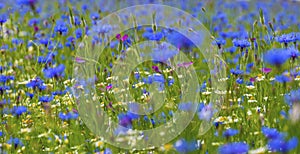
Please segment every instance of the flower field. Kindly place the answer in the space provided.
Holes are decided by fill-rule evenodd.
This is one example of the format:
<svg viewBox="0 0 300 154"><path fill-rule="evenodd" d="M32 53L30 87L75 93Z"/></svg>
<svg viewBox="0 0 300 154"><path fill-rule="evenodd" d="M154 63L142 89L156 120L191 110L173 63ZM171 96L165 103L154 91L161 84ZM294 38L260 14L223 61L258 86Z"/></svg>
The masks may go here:
<svg viewBox="0 0 300 154"><path fill-rule="evenodd" d="M0 153L104 153L190 153L221 154L300 153L299 141L300 137L300 55L300 19L299 12L300 2L279 0L261 1L207 1L131 0L125 1L111 0L55 0L51 1L41 0L0 0ZM135 14L125 12L136 8L142 8ZM192 29L195 19L202 23ZM141 24L143 18L152 24ZM159 11L166 12L168 16L162 16ZM131 26L123 31L123 24ZM184 33L176 28L187 29ZM118 16L113 13L121 9ZM159 6L146 4L164 4ZM145 16L149 15L150 22Z"/></svg>

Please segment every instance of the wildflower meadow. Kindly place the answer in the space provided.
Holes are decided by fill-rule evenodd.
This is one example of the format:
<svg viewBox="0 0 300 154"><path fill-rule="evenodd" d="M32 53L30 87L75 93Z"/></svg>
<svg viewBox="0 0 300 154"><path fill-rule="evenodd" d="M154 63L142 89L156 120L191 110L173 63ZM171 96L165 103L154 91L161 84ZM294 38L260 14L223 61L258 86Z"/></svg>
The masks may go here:
<svg viewBox="0 0 300 154"><path fill-rule="evenodd" d="M51 0L0 0L0 154L15 153L95 153L99 154L146 153L245 154L279 153L286 154L299 154L300 124L300 45L300 1L272 0L261 1L209 0Z"/></svg>

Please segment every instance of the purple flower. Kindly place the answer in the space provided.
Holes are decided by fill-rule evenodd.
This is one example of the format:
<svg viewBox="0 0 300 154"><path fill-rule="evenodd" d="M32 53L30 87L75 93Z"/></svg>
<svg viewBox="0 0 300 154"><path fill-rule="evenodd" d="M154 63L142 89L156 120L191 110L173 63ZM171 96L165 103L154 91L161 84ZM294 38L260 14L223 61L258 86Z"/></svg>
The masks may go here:
<svg viewBox="0 0 300 154"><path fill-rule="evenodd" d="M230 143L222 145L218 148L219 153L224 154L238 154L247 153L249 149L249 148L248 144L241 142L232 142L234 143Z"/></svg>
<svg viewBox="0 0 300 154"><path fill-rule="evenodd" d="M271 68L262 68L262 72L266 74L270 73L272 70Z"/></svg>

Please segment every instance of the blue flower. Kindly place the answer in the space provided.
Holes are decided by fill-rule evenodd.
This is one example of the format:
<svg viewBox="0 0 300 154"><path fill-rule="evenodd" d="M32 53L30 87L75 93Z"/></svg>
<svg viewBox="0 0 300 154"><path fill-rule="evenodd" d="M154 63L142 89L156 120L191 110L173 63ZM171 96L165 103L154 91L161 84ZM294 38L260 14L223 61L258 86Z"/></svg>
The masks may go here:
<svg viewBox="0 0 300 154"><path fill-rule="evenodd" d="M199 109L200 111L198 113L198 117L201 121L202 120L210 121L214 114L216 110L214 109L213 108L212 103L208 103L210 104L206 105L200 109Z"/></svg>
<svg viewBox="0 0 300 154"><path fill-rule="evenodd" d="M153 32L153 30L148 31L144 32L142 36L147 39L149 40L160 41L163 37L164 36L162 32Z"/></svg>
<svg viewBox="0 0 300 154"><path fill-rule="evenodd" d="M36 2L37 4L37 0L17 0L17 4L22 5L30 5L31 6L35 4Z"/></svg>
<svg viewBox="0 0 300 154"><path fill-rule="evenodd" d="M228 129L223 132L223 136L226 137L234 136L235 135L239 133L239 131L235 129L230 129L232 128Z"/></svg>
<svg viewBox="0 0 300 154"><path fill-rule="evenodd" d="M27 112L27 108L24 106L14 106L12 110L11 111L12 114L15 115L19 116L26 112Z"/></svg>
<svg viewBox="0 0 300 154"><path fill-rule="evenodd" d="M11 137L7 142L7 144L13 145L14 147L15 148L24 146L24 145L20 139L19 138L15 138Z"/></svg>
<svg viewBox="0 0 300 154"><path fill-rule="evenodd" d="M111 149L107 148L105 149L103 154L113 154Z"/></svg>
<svg viewBox="0 0 300 154"><path fill-rule="evenodd" d="M287 53L286 49L282 49L278 48L280 49L272 49L268 51L264 54L264 58L265 62L270 63L268 64L274 65L278 67L285 63L289 58L288 51Z"/></svg>
<svg viewBox="0 0 300 154"><path fill-rule="evenodd" d="M35 89L38 88L39 90L43 90L46 89L46 85L45 87L44 84L43 80L38 77L32 80L26 84L26 87Z"/></svg>
<svg viewBox="0 0 300 154"><path fill-rule="evenodd" d="M64 34L68 32L68 28L67 25L64 21L60 20L59 19L56 23L55 28L54 26L54 31L59 33L60 34Z"/></svg>
<svg viewBox="0 0 300 154"><path fill-rule="evenodd" d="M75 34L77 39L81 38L82 36L82 30L83 29L80 28L76 29Z"/></svg>
<svg viewBox="0 0 300 154"><path fill-rule="evenodd" d="M237 68L238 69L231 69L230 72L231 74L236 75L242 75L243 73L243 71Z"/></svg>
<svg viewBox="0 0 300 154"><path fill-rule="evenodd" d="M194 110L192 109L196 106L191 102L186 102L188 103L181 103L178 105L178 109L182 111L189 111Z"/></svg>
<svg viewBox="0 0 300 154"><path fill-rule="evenodd" d="M40 102L47 103L52 101L53 100L53 96L40 96L39 99Z"/></svg>
<svg viewBox="0 0 300 154"><path fill-rule="evenodd" d="M241 142L235 142L231 143L225 144L219 147L218 150L220 154L238 154L247 153L249 149L249 148L248 144Z"/></svg>
<svg viewBox="0 0 300 154"><path fill-rule="evenodd" d="M296 90L293 90L289 92L291 93L285 94L284 99L285 97L285 102L290 105L292 105L296 103L300 103L300 89Z"/></svg>
<svg viewBox="0 0 300 154"><path fill-rule="evenodd" d="M286 44L286 45L291 42L296 42L297 38L297 37L296 33L290 33L288 34L284 34L280 36L275 37L275 39L277 42Z"/></svg>
<svg viewBox="0 0 300 154"><path fill-rule="evenodd" d="M261 128L263 135L264 133L265 137L272 140L277 139L281 139L285 137L285 134L284 134L280 132L276 129L274 128L262 127L262 130Z"/></svg>
<svg viewBox="0 0 300 154"><path fill-rule="evenodd" d="M43 70L44 74L45 77L48 78L54 78L52 77L57 78L63 76L64 70L65 70L65 66L62 64L59 65L59 66L52 68L48 68Z"/></svg>
<svg viewBox="0 0 300 154"><path fill-rule="evenodd" d="M185 139L181 139L177 141L176 142L174 145L175 149L180 153L186 153L194 151L197 149L197 142L195 141L186 141Z"/></svg>
<svg viewBox="0 0 300 154"><path fill-rule="evenodd" d="M221 46L225 45L226 41L226 40L222 38L219 38L217 39L212 43L218 46L220 49L221 47Z"/></svg>
<svg viewBox="0 0 300 154"><path fill-rule="evenodd" d="M39 24L40 20L37 18L33 18L29 20L28 24L29 26L33 26Z"/></svg>
<svg viewBox="0 0 300 154"><path fill-rule="evenodd" d="M8 18L6 14L1 14L0 17L0 26L4 24L7 20Z"/></svg>
<svg viewBox="0 0 300 154"><path fill-rule="evenodd" d="M275 76L275 81L282 83L290 82L292 79L289 77L285 75L279 75Z"/></svg>
<svg viewBox="0 0 300 154"><path fill-rule="evenodd" d="M185 37L185 36L178 32L171 29L167 30L166 31L164 34L166 37L168 41L169 42L174 46L179 49L184 49L184 51L190 51L194 46L195 48L195 46L191 40Z"/></svg>
<svg viewBox="0 0 300 154"><path fill-rule="evenodd" d="M295 60L296 59L300 56L300 54L298 50L299 49L292 48L288 48L288 55L291 59Z"/></svg>
<svg viewBox="0 0 300 154"><path fill-rule="evenodd" d="M241 47L239 48L243 49L250 46L251 45L249 41L247 39L243 39L239 40L237 39L235 39L232 41L234 46L237 47Z"/></svg>
<svg viewBox="0 0 300 154"><path fill-rule="evenodd" d="M159 47L153 49L153 50L150 54L150 55L153 59L153 61L157 61L164 62L168 60L178 54L178 51L170 49L170 46L167 44L163 43L159 45Z"/></svg>
<svg viewBox="0 0 300 154"><path fill-rule="evenodd" d="M244 82L242 78L239 78L235 81L239 84L243 84L243 82Z"/></svg>
<svg viewBox="0 0 300 154"><path fill-rule="evenodd" d="M1 130L0 132L0 137L4 136L3 135L3 132Z"/></svg>
<svg viewBox="0 0 300 154"><path fill-rule="evenodd" d="M292 150L298 146L298 139L295 137L294 137L288 141L283 140L285 139L280 139L270 140L267 145L269 150L273 152L279 152L286 153Z"/></svg>
<svg viewBox="0 0 300 154"><path fill-rule="evenodd" d="M64 121L67 121L73 119L77 119L79 115L77 114L79 113L72 112L68 112L67 114L60 112L59 114L59 118Z"/></svg>
<svg viewBox="0 0 300 154"><path fill-rule="evenodd" d="M0 82L4 83L10 80L14 80L15 79L14 76L10 76L0 75Z"/></svg>

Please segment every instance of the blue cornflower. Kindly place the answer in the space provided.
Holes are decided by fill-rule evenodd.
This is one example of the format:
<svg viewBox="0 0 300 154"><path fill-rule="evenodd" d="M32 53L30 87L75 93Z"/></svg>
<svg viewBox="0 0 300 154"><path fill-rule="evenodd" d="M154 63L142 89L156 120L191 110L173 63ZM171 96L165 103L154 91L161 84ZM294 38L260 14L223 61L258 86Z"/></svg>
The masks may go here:
<svg viewBox="0 0 300 154"><path fill-rule="evenodd" d="M38 59L38 63L53 63L54 59L54 58L57 54L57 52L49 52L45 57L43 56L39 56Z"/></svg>
<svg viewBox="0 0 300 154"><path fill-rule="evenodd" d="M60 34L64 34L68 32L68 28L66 23L64 21L60 20L59 20L55 22L57 23L56 24L54 28L54 31L59 33Z"/></svg>
<svg viewBox="0 0 300 154"><path fill-rule="evenodd" d="M43 70L44 74L45 77L48 78L54 78L52 77L57 78L63 76L64 70L65 70L65 66L62 64L59 65L59 66L52 68L48 68Z"/></svg>
<svg viewBox="0 0 300 154"><path fill-rule="evenodd" d="M11 111L12 114L15 115L19 116L26 112L27 112L27 107L23 106L14 106Z"/></svg>
<svg viewBox="0 0 300 154"><path fill-rule="evenodd" d="M3 25L7 20L8 19L7 14L1 14L0 17L0 25Z"/></svg>
<svg viewBox="0 0 300 154"><path fill-rule="evenodd" d="M79 25L81 24L81 21L79 17L77 16L75 16L74 19L74 25L78 26Z"/></svg>
<svg viewBox="0 0 300 154"><path fill-rule="evenodd" d="M159 47L153 49L151 53L150 54L150 55L153 59L153 61L157 61L164 62L168 60L178 54L179 52L175 50L170 49L170 46L167 44L163 43L159 45Z"/></svg>
<svg viewBox="0 0 300 154"><path fill-rule="evenodd" d="M239 84L243 84L244 82L243 78L239 78L235 81Z"/></svg>
<svg viewBox="0 0 300 154"><path fill-rule="evenodd" d="M19 45L24 43L25 42L21 39L13 38L11 42L13 43L11 44Z"/></svg>
<svg viewBox="0 0 300 154"><path fill-rule="evenodd" d="M148 27L147 29L146 27L146 32L144 32L142 36L147 39L149 40L160 41L164 36L162 32L154 32L153 29Z"/></svg>
<svg viewBox="0 0 300 154"><path fill-rule="evenodd" d="M40 102L47 103L52 101L53 100L53 96L40 96L39 99Z"/></svg>
<svg viewBox="0 0 300 154"><path fill-rule="evenodd" d="M78 117L78 113L72 112L68 112L67 114L60 112L59 115L58 115L61 120L66 121L73 119L77 119Z"/></svg>
<svg viewBox="0 0 300 154"><path fill-rule="evenodd" d="M28 24L29 26L33 26L39 24L40 20L37 18L33 18L29 20Z"/></svg>
<svg viewBox="0 0 300 154"><path fill-rule="evenodd" d="M276 129L274 128L262 127L262 129L261 129L263 134L264 134L266 138L273 140L276 139L280 139L285 137L285 134L284 134L280 132Z"/></svg>
<svg viewBox="0 0 300 154"><path fill-rule="evenodd" d="M249 148L248 144L241 142L232 142L234 143L230 143L222 145L218 148L219 153L224 154L238 154L247 153L249 149Z"/></svg>
<svg viewBox="0 0 300 154"><path fill-rule="evenodd" d="M184 49L184 51L190 51L194 46L195 48L195 46L191 40L185 37L185 36L178 32L171 29L168 29L170 30L166 30L168 31L163 34L165 35L167 40L174 46L181 50L182 49Z"/></svg>
<svg viewBox="0 0 300 154"><path fill-rule="evenodd" d="M299 49L292 48L288 48L288 55L290 58L290 59L294 60L298 58L300 55L299 51L297 50Z"/></svg>
<svg viewBox="0 0 300 154"><path fill-rule="evenodd" d="M275 76L275 81L282 83L290 82L292 79L289 77L285 75L279 75Z"/></svg>
<svg viewBox="0 0 300 154"><path fill-rule="evenodd" d="M98 35L102 34L105 34L110 32L113 28L111 25L107 24L106 25L98 26L96 25L92 26L92 30L89 30L89 34L93 33L94 34L100 34Z"/></svg>
<svg viewBox="0 0 300 154"><path fill-rule="evenodd" d="M250 46L251 45L249 41L247 39L243 39L239 40L237 39L235 39L232 41L234 46L237 47L241 47L239 48L243 49Z"/></svg>
<svg viewBox="0 0 300 154"><path fill-rule="evenodd" d="M14 80L16 78L14 76L10 76L0 75L0 82L4 83L10 80Z"/></svg>
<svg viewBox="0 0 300 154"><path fill-rule="evenodd" d="M0 137L4 136L3 135L3 132L1 130L0 132Z"/></svg>
<svg viewBox="0 0 300 154"><path fill-rule="evenodd" d="M29 96L31 100L34 96L34 93L32 93L26 92L26 96Z"/></svg>
<svg viewBox="0 0 300 154"><path fill-rule="evenodd" d="M46 85L45 87L43 80L38 77L32 80L26 84L26 87L35 89L37 88L41 90L42 90L46 89Z"/></svg>
<svg viewBox="0 0 300 154"><path fill-rule="evenodd" d="M235 129L230 129L232 128L228 129L223 132L223 136L226 137L234 136L235 135L239 133L239 131Z"/></svg>
<svg viewBox="0 0 300 154"><path fill-rule="evenodd" d="M244 72L241 70L237 68L238 69L231 69L230 72L231 74L236 75L242 75Z"/></svg>
<svg viewBox="0 0 300 154"><path fill-rule="evenodd" d="M214 109L213 108L212 103L207 104L209 105L204 105L200 110L200 107L198 113L198 117L201 121L202 120L210 121L214 114L216 110Z"/></svg>
<svg viewBox="0 0 300 154"><path fill-rule="evenodd" d="M129 128L133 127L132 126L132 120L139 118L139 115L134 114L130 112L126 113L122 113L118 115L119 120L119 124L124 127Z"/></svg>
<svg viewBox="0 0 300 154"><path fill-rule="evenodd" d="M286 45L291 42L296 42L297 38L297 37L296 33L290 33L288 34L284 34L280 36L275 37L275 40L280 43L284 43Z"/></svg>
<svg viewBox="0 0 300 154"><path fill-rule="evenodd" d="M19 138L15 138L11 137L7 142L7 144L13 145L14 147L15 148L24 146L24 145L20 139Z"/></svg>
<svg viewBox="0 0 300 154"><path fill-rule="evenodd" d="M79 28L75 30L75 34L77 39L81 38L82 36L82 30L83 29Z"/></svg>
<svg viewBox="0 0 300 154"><path fill-rule="evenodd" d="M92 12L90 16L92 20L96 20L100 19L100 17L99 13L95 12L93 14Z"/></svg>
<svg viewBox="0 0 300 154"><path fill-rule="evenodd" d="M11 88L8 86L0 86L0 95L4 94L4 91L9 90Z"/></svg>
<svg viewBox="0 0 300 154"><path fill-rule="evenodd" d="M107 148L105 149L103 154L113 154L111 149L109 148Z"/></svg>
<svg viewBox="0 0 300 154"><path fill-rule="evenodd" d="M296 103L300 103L300 89L296 90L293 90L289 92L291 93L285 94L285 98L284 96L285 99L285 102L290 105L292 105Z"/></svg>
<svg viewBox="0 0 300 154"><path fill-rule="evenodd" d="M186 153L194 151L197 149L197 142L195 141L186 141L185 139L181 139L175 142L177 143L174 144L174 148L180 153Z"/></svg>
<svg viewBox="0 0 300 154"><path fill-rule="evenodd" d="M74 49L75 43L75 38L73 36L69 36L67 39L67 43L66 41L65 46L70 47L72 49Z"/></svg>
<svg viewBox="0 0 300 154"><path fill-rule="evenodd" d="M267 145L268 149L273 152L279 152L286 153L292 150L298 146L298 139L295 137L294 137L288 141L283 140L285 139L280 139L270 140Z"/></svg>
<svg viewBox="0 0 300 154"><path fill-rule="evenodd" d="M216 39L213 43L213 44L218 46L219 50L224 44L225 46L226 40L222 38L220 38Z"/></svg>
<svg viewBox="0 0 300 154"><path fill-rule="evenodd" d="M274 65L278 67L285 63L289 58L289 54L286 49L282 49L278 48L279 49L272 49L268 51L264 54L264 60L268 63L272 65Z"/></svg>
<svg viewBox="0 0 300 154"><path fill-rule="evenodd" d="M196 105L191 102L186 102L188 103L181 103L178 105L178 109L182 111L190 111L194 109L195 106Z"/></svg>
<svg viewBox="0 0 300 154"><path fill-rule="evenodd" d="M38 0L17 0L17 4L22 5L27 5L31 6L35 5L35 2L36 4Z"/></svg>

